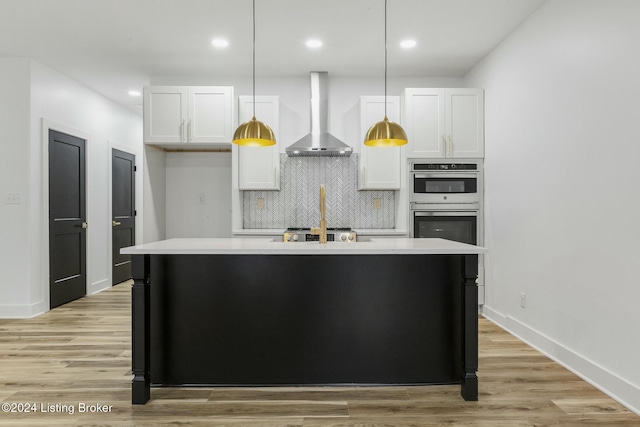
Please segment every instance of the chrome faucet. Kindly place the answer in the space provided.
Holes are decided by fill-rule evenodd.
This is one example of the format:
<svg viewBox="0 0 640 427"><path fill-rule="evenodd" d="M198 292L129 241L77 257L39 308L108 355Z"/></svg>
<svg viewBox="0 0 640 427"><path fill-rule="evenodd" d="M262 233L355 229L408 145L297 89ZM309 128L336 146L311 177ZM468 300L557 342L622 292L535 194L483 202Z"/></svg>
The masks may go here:
<svg viewBox="0 0 640 427"><path fill-rule="evenodd" d="M319 243L323 244L327 244L327 237L326 214L325 210L326 198L326 191L325 186L323 183L320 187L320 227L312 227L310 231L312 235L319 235Z"/></svg>

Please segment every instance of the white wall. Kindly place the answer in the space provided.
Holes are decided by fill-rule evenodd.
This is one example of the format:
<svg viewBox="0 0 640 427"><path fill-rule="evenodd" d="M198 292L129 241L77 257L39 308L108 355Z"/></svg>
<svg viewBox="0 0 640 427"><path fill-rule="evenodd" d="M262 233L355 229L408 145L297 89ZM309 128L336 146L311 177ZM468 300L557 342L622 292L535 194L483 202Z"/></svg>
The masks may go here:
<svg viewBox="0 0 640 427"><path fill-rule="evenodd" d="M166 238L183 237L231 237L231 153L217 153L213 152L199 153L188 153L166 153Z"/></svg>
<svg viewBox="0 0 640 427"><path fill-rule="evenodd" d="M12 301L13 307L0 306L0 317L29 317L49 309L48 233L48 189L46 135L47 127L87 138L87 218L89 225L87 236L87 292L92 293L110 286L111 268L110 174L111 148L119 148L136 154L138 166L142 166L142 118L58 72L32 60L12 59L12 63L19 63L23 74L2 76L0 85L21 87L27 75L26 90L14 91L8 101L3 98L0 104L15 104L19 111L27 106L27 120L16 127L19 137L14 140L3 138L2 148L23 143L27 154L23 164L23 152L16 153L15 159L6 159L14 165L10 169L10 192L16 192L24 186L23 224L12 222L20 233L2 241L2 251L19 249L20 262L10 265L11 274L0 278L0 294L17 295L16 290L28 289L27 293L3 301ZM138 215L137 223L137 239L142 240L142 175L138 174L136 190ZM21 250L24 245L29 246L25 253ZM16 168L24 168L22 173ZM21 187L13 191L14 186Z"/></svg>
<svg viewBox="0 0 640 427"><path fill-rule="evenodd" d="M629 0L549 0L465 77L464 85L485 88L486 178L486 244L489 248L486 267L486 315L522 337L606 390L635 411L640 413L640 372L637 368L640 351L640 289L636 267L640 258L640 166L640 86L637 79L640 74L640 2ZM526 308L520 308L520 292L526 293Z"/></svg>
<svg viewBox="0 0 640 427"><path fill-rule="evenodd" d="M29 285L30 278L29 257L29 231L28 214L30 205L29 194L29 128L30 60L21 58L0 58L0 149L1 153L0 158L0 317L13 317L20 316L29 304L31 292ZM6 204L5 200L8 193L20 193L22 204Z"/></svg>
<svg viewBox="0 0 640 427"><path fill-rule="evenodd" d="M166 239L166 154L164 150L150 145L144 145L145 168L143 172L144 176L144 192L143 197L145 206L143 220L143 243L158 241Z"/></svg>

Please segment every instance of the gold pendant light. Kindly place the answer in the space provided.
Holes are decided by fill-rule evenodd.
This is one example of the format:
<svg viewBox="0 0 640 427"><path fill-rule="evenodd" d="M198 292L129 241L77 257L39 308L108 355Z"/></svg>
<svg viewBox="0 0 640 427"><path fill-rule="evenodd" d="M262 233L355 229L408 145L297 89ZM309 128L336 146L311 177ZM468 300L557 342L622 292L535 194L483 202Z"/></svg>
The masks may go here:
<svg viewBox="0 0 640 427"><path fill-rule="evenodd" d="M398 124L389 120L387 116L387 0L385 0L384 20L385 56L385 88L384 92L385 110L384 119L370 127L366 134L364 143L366 146L379 147L393 147L405 145L408 141L406 134L402 127Z"/></svg>
<svg viewBox="0 0 640 427"><path fill-rule="evenodd" d="M252 146L256 147L265 146L270 146L276 144L275 136L271 128L263 122L257 120L255 116L255 46L256 42L255 31L255 0L253 0L253 115L252 119L241 124L234 133L233 139L232 143L243 146Z"/></svg>

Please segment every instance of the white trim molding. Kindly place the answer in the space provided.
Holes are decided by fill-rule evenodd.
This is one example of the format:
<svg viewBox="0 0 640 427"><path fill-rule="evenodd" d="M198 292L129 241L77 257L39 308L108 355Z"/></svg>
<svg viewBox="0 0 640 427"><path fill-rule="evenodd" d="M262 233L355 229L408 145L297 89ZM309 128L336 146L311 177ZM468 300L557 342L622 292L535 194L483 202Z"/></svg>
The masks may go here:
<svg viewBox="0 0 640 427"><path fill-rule="evenodd" d="M635 413L640 415L640 388L608 370L531 327L512 317L500 313L485 305L482 310L482 315L489 320L510 333L597 388Z"/></svg>
<svg viewBox="0 0 640 427"><path fill-rule="evenodd" d="M41 314L49 310L49 304L42 301L33 304L27 305L0 305L0 319L17 319L32 318Z"/></svg>
<svg viewBox="0 0 640 427"><path fill-rule="evenodd" d="M111 280L109 279L104 279L97 282L92 283L87 285L87 295L89 295L94 294L109 288L111 287Z"/></svg>

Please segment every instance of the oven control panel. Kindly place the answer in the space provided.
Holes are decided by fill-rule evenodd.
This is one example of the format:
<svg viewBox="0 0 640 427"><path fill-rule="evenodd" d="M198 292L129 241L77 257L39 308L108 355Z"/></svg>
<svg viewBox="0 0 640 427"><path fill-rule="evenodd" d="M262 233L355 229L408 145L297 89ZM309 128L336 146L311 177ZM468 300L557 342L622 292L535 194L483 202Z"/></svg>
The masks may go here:
<svg viewBox="0 0 640 427"><path fill-rule="evenodd" d="M453 170L474 171L478 170L478 165L474 163L415 163L411 166L413 171L444 171Z"/></svg>

